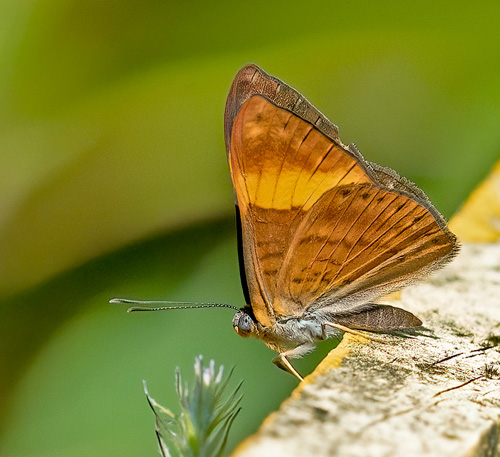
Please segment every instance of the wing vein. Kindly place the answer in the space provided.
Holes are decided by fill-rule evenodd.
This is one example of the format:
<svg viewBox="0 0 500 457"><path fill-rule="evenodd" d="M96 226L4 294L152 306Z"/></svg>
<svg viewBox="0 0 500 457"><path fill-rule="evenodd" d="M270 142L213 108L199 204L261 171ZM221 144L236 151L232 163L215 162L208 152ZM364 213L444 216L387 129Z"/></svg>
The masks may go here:
<svg viewBox="0 0 500 457"><path fill-rule="evenodd" d="M363 214L374 200L379 193L378 189L373 197L365 206L353 222L349 228L344 234L341 240L337 244L331 254L332 257L337 248L342 242L350 231L359 220ZM340 267L332 279L333 282L337 278L345 263L356 244L366 231L371 224L358 236L358 237L349 250L345 256L342 262Z"/></svg>
<svg viewBox="0 0 500 457"><path fill-rule="evenodd" d="M290 206L293 207L293 198L295 194L298 182L299 182L300 175L305 166L305 162L302 162L302 164L298 174L297 173L297 178L294 184L293 190L290 193ZM295 163L295 160L300 150L313 129L312 125L310 127L307 131L307 132L302 139L300 144L297 148L294 155L293 160Z"/></svg>
<svg viewBox="0 0 500 457"><path fill-rule="evenodd" d="M271 206L274 207L276 194L278 186L280 176L282 172L283 168L284 165L287 160L288 151L290 150L290 146L294 138L294 135L295 134L292 134L288 143L287 148L283 155L283 158L280 165L279 170L277 174L277 178L275 184L274 192L272 200ZM291 113L285 124L284 129L285 131L287 127L289 122L293 115ZM294 130L294 132L297 130L298 124L296 124Z"/></svg>
<svg viewBox="0 0 500 457"><path fill-rule="evenodd" d="M392 255L379 264L376 264L365 272L362 274L366 274L369 272L373 272L373 270L379 269L393 259L404 255L404 249L402 250L398 250ZM380 259L385 254L391 250L388 248L369 261L361 265L352 272L351 276L355 275L355 273L371 263L375 263L377 259ZM435 224L431 223L419 230L420 233L425 233L426 230ZM399 241L397 247L404 243L407 239L412 237L415 234L410 234L409 236L404 238L400 241ZM405 231L409 226L408 224L395 238ZM347 276L345 275L339 279L341 280Z"/></svg>
<svg viewBox="0 0 500 457"><path fill-rule="evenodd" d="M313 264L317 261L319 256L327 244L343 217L351 205L355 197L359 191L359 189L355 190L357 191L351 193L350 198L345 207L341 215L339 215L335 224L331 229L328 235L322 245L317 252L313 260L309 263L309 267L305 277L305 282L309 279L312 269ZM323 268L323 272L319 275L317 281L316 279L316 284L321 283L321 280L325 273L325 270L327 266L328 262L325 262L325 266ZM330 209L330 204L327 208ZM335 193L339 193L336 190Z"/></svg>

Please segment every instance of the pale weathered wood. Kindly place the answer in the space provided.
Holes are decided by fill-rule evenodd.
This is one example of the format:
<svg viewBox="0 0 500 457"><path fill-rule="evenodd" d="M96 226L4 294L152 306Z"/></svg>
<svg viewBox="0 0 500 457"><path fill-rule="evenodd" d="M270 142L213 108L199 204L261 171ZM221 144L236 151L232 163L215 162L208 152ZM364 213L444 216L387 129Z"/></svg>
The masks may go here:
<svg viewBox="0 0 500 457"><path fill-rule="evenodd" d="M424 283L405 289L397 305L416 313L437 338L425 337L404 340L386 336L387 344L363 341L349 336L322 363L263 425L257 434L244 442L234 453L239 457L268 456L292 456L395 457L432 456L449 457L500 456L500 244L466 245L453 263Z"/></svg>

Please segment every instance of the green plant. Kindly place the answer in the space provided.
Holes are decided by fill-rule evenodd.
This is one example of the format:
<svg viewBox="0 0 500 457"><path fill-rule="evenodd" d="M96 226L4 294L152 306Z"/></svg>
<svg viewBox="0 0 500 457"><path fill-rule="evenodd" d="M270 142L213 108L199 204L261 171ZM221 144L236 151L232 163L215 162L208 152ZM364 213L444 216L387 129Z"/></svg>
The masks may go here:
<svg viewBox="0 0 500 457"><path fill-rule="evenodd" d="M178 416L155 401L149 394L145 383L144 388L148 402L154 413L156 420L155 429L162 457L220 457L224 450L230 428L241 408L239 406L242 396L239 392L242 382L226 397L225 392L233 370L223 380L223 368L222 364L216 371L214 360L210 360L208 366L204 366L202 356L197 356L194 365L195 377L193 385L183 384L179 368L176 372L176 388L179 399L181 411Z"/></svg>

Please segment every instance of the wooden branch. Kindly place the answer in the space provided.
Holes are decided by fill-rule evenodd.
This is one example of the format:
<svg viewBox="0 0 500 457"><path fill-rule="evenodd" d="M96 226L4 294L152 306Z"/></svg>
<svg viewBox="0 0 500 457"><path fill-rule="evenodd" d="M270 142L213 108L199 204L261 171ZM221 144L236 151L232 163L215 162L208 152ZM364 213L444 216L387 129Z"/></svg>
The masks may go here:
<svg viewBox="0 0 500 457"><path fill-rule="evenodd" d="M384 344L346 335L342 342L293 393L280 409L266 420L256 435L246 440L233 454L238 457L269 456L334 456L351 457L370 456L410 457L415 456L463 457L500 455L500 244L466 245L455 261L427 282L405 289L396 305L406 308L420 317L435 336L406 339L387 336Z"/></svg>

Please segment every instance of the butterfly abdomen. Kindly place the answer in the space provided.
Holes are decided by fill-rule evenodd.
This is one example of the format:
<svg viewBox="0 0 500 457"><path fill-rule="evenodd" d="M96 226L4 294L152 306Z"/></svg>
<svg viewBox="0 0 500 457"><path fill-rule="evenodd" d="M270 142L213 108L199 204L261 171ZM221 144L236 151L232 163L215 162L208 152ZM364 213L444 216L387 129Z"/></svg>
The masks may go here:
<svg viewBox="0 0 500 457"><path fill-rule="evenodd" d="M422 321L410 312L400 308L388 305L376 304L369 304L355 308L352 310L339 313L333 313L326 317L330 321L355 330L377 331L381 332L396 330L401 330L414 328L422 325Z"/></svg>

